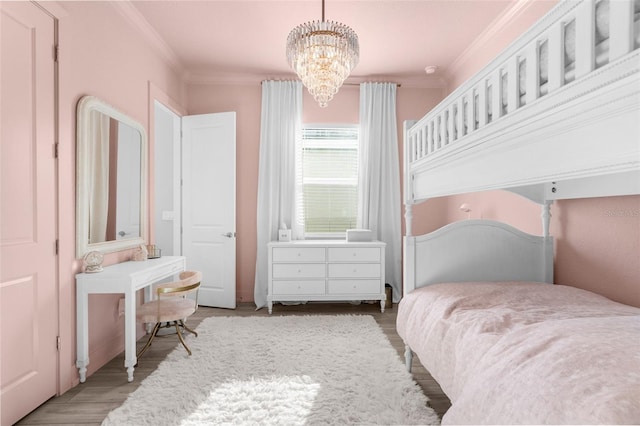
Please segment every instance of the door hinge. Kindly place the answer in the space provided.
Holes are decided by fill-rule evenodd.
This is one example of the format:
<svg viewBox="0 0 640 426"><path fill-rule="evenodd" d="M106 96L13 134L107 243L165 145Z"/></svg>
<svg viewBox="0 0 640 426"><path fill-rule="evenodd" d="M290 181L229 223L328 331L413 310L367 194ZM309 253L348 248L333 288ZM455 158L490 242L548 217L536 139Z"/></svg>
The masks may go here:
<svg viewBox="0 0 640 426"><path fill-rule="evenodd" d="M59 241L60 240L56 239L55 244L55 254L58 255L59 253Z"/></svg>
<svg viewBox="0 0 640 426"><path fill-rule="evenodd" d="M57 159L59 155L59 143L56 142L54 145L54 158L56 158Z"/></svg>
<svg viewBox="0 0 640 426"><path fill-rule="evenodd" d="M59 54L59 45L55 45L54 48L54 62L58 62Z"/></svg>
<svg viewBox="0 0 640 426"><path fill-rule="evenodd" d="M61 340L60 336L56 336L56 350L59 351L60 351L61 347Z"/></svg>

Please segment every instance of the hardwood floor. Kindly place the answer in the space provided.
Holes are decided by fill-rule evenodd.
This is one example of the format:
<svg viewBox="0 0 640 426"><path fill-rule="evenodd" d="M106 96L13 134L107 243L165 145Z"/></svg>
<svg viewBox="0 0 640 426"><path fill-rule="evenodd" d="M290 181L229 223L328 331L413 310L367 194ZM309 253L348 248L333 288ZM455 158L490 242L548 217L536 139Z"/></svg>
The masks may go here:
<svg viewBox="0 0 640 426"><path fill-rule="evenodd" d="M176 335L167 335L156 338L153 344L140 360L135 372L135 382L128 383L124 366L124 354L122 353L89 377L86 382L71 389L62 395L51 399L16 424L21 425L99 425L110 411L121 404L159 364L179 343ZM397 349L400 359L404 360L404 346L395 329L397 304L381 313L378 303L354 305L347 303L311 303L303 305L286 306L274 305L273 315L365 314L373 316L384 331L392 345ZM429 405L441 416L449 409L450 402L435 381L414 356L412 368L413 377L429 399ZM255 305L251 303L242 303L234 310L200 307L187 323L191 328L196 327L202 319L211 316L268 316L267 309L255 310ZM146 343L146 336L138 341L138 350Z"/></svg>

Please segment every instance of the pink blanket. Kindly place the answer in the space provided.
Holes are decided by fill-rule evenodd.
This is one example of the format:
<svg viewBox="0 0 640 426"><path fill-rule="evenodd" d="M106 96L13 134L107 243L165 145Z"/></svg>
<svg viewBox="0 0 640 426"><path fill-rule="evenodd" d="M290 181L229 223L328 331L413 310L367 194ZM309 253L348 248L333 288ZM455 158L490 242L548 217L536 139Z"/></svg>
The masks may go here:
<svg viewBox="0 0 640 426"><path fill-rule="evenodd" d="M413 291L400 301L397 319L397 331L441 386L453 403L441 421L446 424L640 424L640 309L617 303L598 295L568 286L512 282L508 283L455 283L431 285Z"/></svg>

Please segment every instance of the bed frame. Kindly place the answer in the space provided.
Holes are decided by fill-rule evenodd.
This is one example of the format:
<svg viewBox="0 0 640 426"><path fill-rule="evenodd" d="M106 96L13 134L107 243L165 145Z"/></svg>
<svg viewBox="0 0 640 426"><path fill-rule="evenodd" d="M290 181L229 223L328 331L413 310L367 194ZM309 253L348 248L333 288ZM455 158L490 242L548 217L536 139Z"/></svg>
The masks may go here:
<svg viewBox="0 0 640 426"><path fill-rule="evenodd" d="M551 283L553 278L553 239L527 234L506 224L488 220L466 220L453 223L429 234L412 238L409 247L411 251L406 255L415 259L428 259L428 262L416 262L411 270L412 278L408 283L415 283L415 288L431 284L449 282L480 281L534 281ZM404 287L407 292L415 289Z"/></svg>
<svg viewBox="0 0 640 426"><path fill-rule="evenodd" d="M461 248L476 245L483 249L489 239L497 238L494 250L501 258L513 250L502 241L504 232L510 242L515 234L539 248L537 263L542 269L534 273L521 260L508 258L506 264L524 266L510 267L503 280L552 281L552 241L549 235L550 204L557 199L640 194L640 5L632 0L565 0L557 5L477 74L453 92L419 121L404 122L404 190L406 235L404 239L404 293L438 280L463 281L470 279L470 270L478 271L477 260L459 257ZM541 237L526 236L496 223L485 225L471 237L460 237L479 223L475 221L452 225L429 236L416 237L412 236L412 206L433 197L506 188L542 205L543 233ZM432 243L446 234L452 235L447 249L435 248ZM453 272L440 271L439 262L443 262L447 251L455 258L449 264ZM488 280L499 279L491 273L492 265L478 272ZM429 259L429 266L421 265L420 259Z"/></svg>

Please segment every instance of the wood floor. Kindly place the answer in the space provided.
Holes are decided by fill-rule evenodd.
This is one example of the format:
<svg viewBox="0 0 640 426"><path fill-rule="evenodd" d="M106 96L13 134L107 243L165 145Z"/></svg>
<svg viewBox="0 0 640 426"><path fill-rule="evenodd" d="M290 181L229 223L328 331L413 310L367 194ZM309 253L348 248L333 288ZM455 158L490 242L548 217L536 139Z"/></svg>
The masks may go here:
<svg viewBox="0 0 640 426"><path fill-rule="evenodd" d="M71 389L61 396L53 398L16 424L21 425L99 425L109 412L120 405L140 384L177 345L179 341L175 335L167 335L158 338L140 360L135 371L135 381L128 383L124 366L124 353L119 355L92 375L87 378L86 382ZM347 303L310 303L303 305L288 306L274 305L273 315L365 314L373 316L384 331L392 345L397 349L399 357L403 361L404 346L395 329L396 305L381 314L378 303L354 305ZM447 411L451 404L438 385L414 356L412 370L413 376L429 399L429 405L441 416ZM242 303L234 310L200 307L196 314L189 318L187 325L192 328L197 326L202 319L211 316L268 316L267 309L255 310L255 305L251 303ZM138 341L138 348L142 347L146 341L146 337Z"/></svg>

